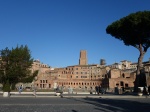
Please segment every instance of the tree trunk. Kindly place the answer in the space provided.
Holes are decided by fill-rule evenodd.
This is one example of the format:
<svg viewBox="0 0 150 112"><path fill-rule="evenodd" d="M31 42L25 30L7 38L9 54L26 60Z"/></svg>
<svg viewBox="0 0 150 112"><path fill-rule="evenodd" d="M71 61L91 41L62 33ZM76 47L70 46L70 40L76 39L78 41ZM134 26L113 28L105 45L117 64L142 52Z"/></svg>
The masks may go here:
<svg viewBox="0 0 150 112"><path fill-rule="evenodd" d="M138 60L137 70L136 73L136 77L134 85L135 86L134 89L135 92L138 92L138 87L140 86L139 83L141 71L143 68L142 62L145 54L145 52L146 51L142 50L142 46L140 44L139 48L140 54Z"/></svg>

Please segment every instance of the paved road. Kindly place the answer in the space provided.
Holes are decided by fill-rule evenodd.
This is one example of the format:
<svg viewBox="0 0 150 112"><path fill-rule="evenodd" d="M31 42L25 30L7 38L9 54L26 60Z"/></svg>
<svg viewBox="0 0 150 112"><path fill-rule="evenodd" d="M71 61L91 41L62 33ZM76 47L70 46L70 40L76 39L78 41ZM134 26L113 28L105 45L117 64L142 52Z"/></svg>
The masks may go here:
<svg viewBox="0 0 150 112"><path fill-rule="evenodd" d="M150 98L127 98L123 99L119 98L115 99L107 98L73 98L69 97L59 98L61 97L53 98L47 98L49 97L44 98L36 97L38 98L30 97L14 97L6 98L0 97L0 112L149 112L150 110Z"/></svg>

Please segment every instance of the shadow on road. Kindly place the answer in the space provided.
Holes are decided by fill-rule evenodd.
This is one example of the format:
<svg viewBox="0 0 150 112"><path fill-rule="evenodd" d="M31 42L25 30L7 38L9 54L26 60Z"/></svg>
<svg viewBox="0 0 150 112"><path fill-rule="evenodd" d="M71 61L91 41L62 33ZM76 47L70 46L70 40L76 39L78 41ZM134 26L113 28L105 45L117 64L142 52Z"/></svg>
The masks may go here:
<svg viewBox="0 0 150 112"><path fill-rule="evenodd" d="M73 110L71 111L73 112L77 112L79 111Z"/></svg>
<svg viewBox="0 0 150 112"><path fill-rule="evenodd" d="M95 110L98 110L104 112L149 112L150 110L150 99L143 98L129 99L108 99L98 98L100 99L94 98L85 98L81 99L75 98L70 98L70 100L74 100L78 101L92 105L96 106L95 107ZM73 110L72 110L72 112L78 112Z"/></svg>

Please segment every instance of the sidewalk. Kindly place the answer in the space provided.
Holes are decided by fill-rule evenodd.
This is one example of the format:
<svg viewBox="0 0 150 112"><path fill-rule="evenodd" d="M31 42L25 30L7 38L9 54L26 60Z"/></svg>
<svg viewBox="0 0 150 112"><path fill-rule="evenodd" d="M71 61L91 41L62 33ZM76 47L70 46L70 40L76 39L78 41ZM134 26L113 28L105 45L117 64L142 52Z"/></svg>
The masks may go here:
<svg viewBox="0 0 150 112"><path fill-rule="evenodd" d="M121 99L126 98L150 98L150 96L145 96L147 95L140 96L132 94L123 95L109 94L105 94L101 95L100 93L100 95L87 93L88 92L81 92L72 94L68 94L68 92L64 92L62 96L64 97L77 98L111 98L109 99L116 98L123 98ZM36 94L35 96L33 92L21 92L21 94L18 93L20 92L10 92L11 96L10 94L10 97L43 97L54 98L58 98L61 96L56 96L55 92L36 92ZM0 92L1 96L0 94L0 97L4 97L2 95L2 92Z"/></svg>

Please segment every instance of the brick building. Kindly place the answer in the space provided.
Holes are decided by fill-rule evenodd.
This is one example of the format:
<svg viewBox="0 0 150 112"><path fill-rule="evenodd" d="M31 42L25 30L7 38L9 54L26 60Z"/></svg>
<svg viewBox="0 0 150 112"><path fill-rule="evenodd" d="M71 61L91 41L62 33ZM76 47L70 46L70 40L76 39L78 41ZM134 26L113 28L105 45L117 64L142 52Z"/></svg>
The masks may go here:
<svg viewBox="0 0 150 112"><path fill-rule="evenodd" d="M115 89L116 87L120 89L124 89L123 90L126 88L132 88L133 90L134 85L135 77L136 79L136 74L135 69L128 69L124 70L116 69L111 69L105 78L102 82L102 86L105 88L107 88L111 91L114 91L114 87Z"/></svg>
<svg viewBox="0 0 150 112"><path fill-rule="evenodd" d="M70 87L74 89L74 90L81 91L79 90L84 91L85 89L85 91L93 89L94 90L96 85L101 85L102 80L104 77L107 71L106 72L105 66L97 65L99 64L88 65L87 62L87 55L85 50L81 50L80 52L79 65L68 66L63 68L57 68L46 70L44 70L46 72L40 72L44 69L39 69L39 73L37 77L37 79L34 83L37 88L40 89L51 89L55 88L55 85L63 86L63 88L67 90Z"/></svg>
<svg viewBox="0 0 150 112"><path fill-rule="evenodd" d="M85 91L94 90L96 85L100 85L104 88L114 91L114 88L118 87L119 88L132 88L134 87L134 83L136 76L136 63L133 64L129 61L123 60L125 61L121 61L121 65L120 63L118 67L118 65L107 66L99 64L95 64L89 65L87 61L87 53L85 50L81 50L80 52L79 61L79 65L68 66L63 68L51 68L47 66L39 64L41 62L38 62L34 63L34 70L39 69L39 73L35 81L34 80L34 84L37 88L38 89L53 89L57 87L58 85L61 86L66 90L70 87L78 91ZM145 66L145 70L148 75L146 75L149 76L150 72L149 68L150 64L143 63ZM147 78L147 84L150 85L150 78L148 77ZM135 65L134 66L134 67L131 66Z"/></svg>

